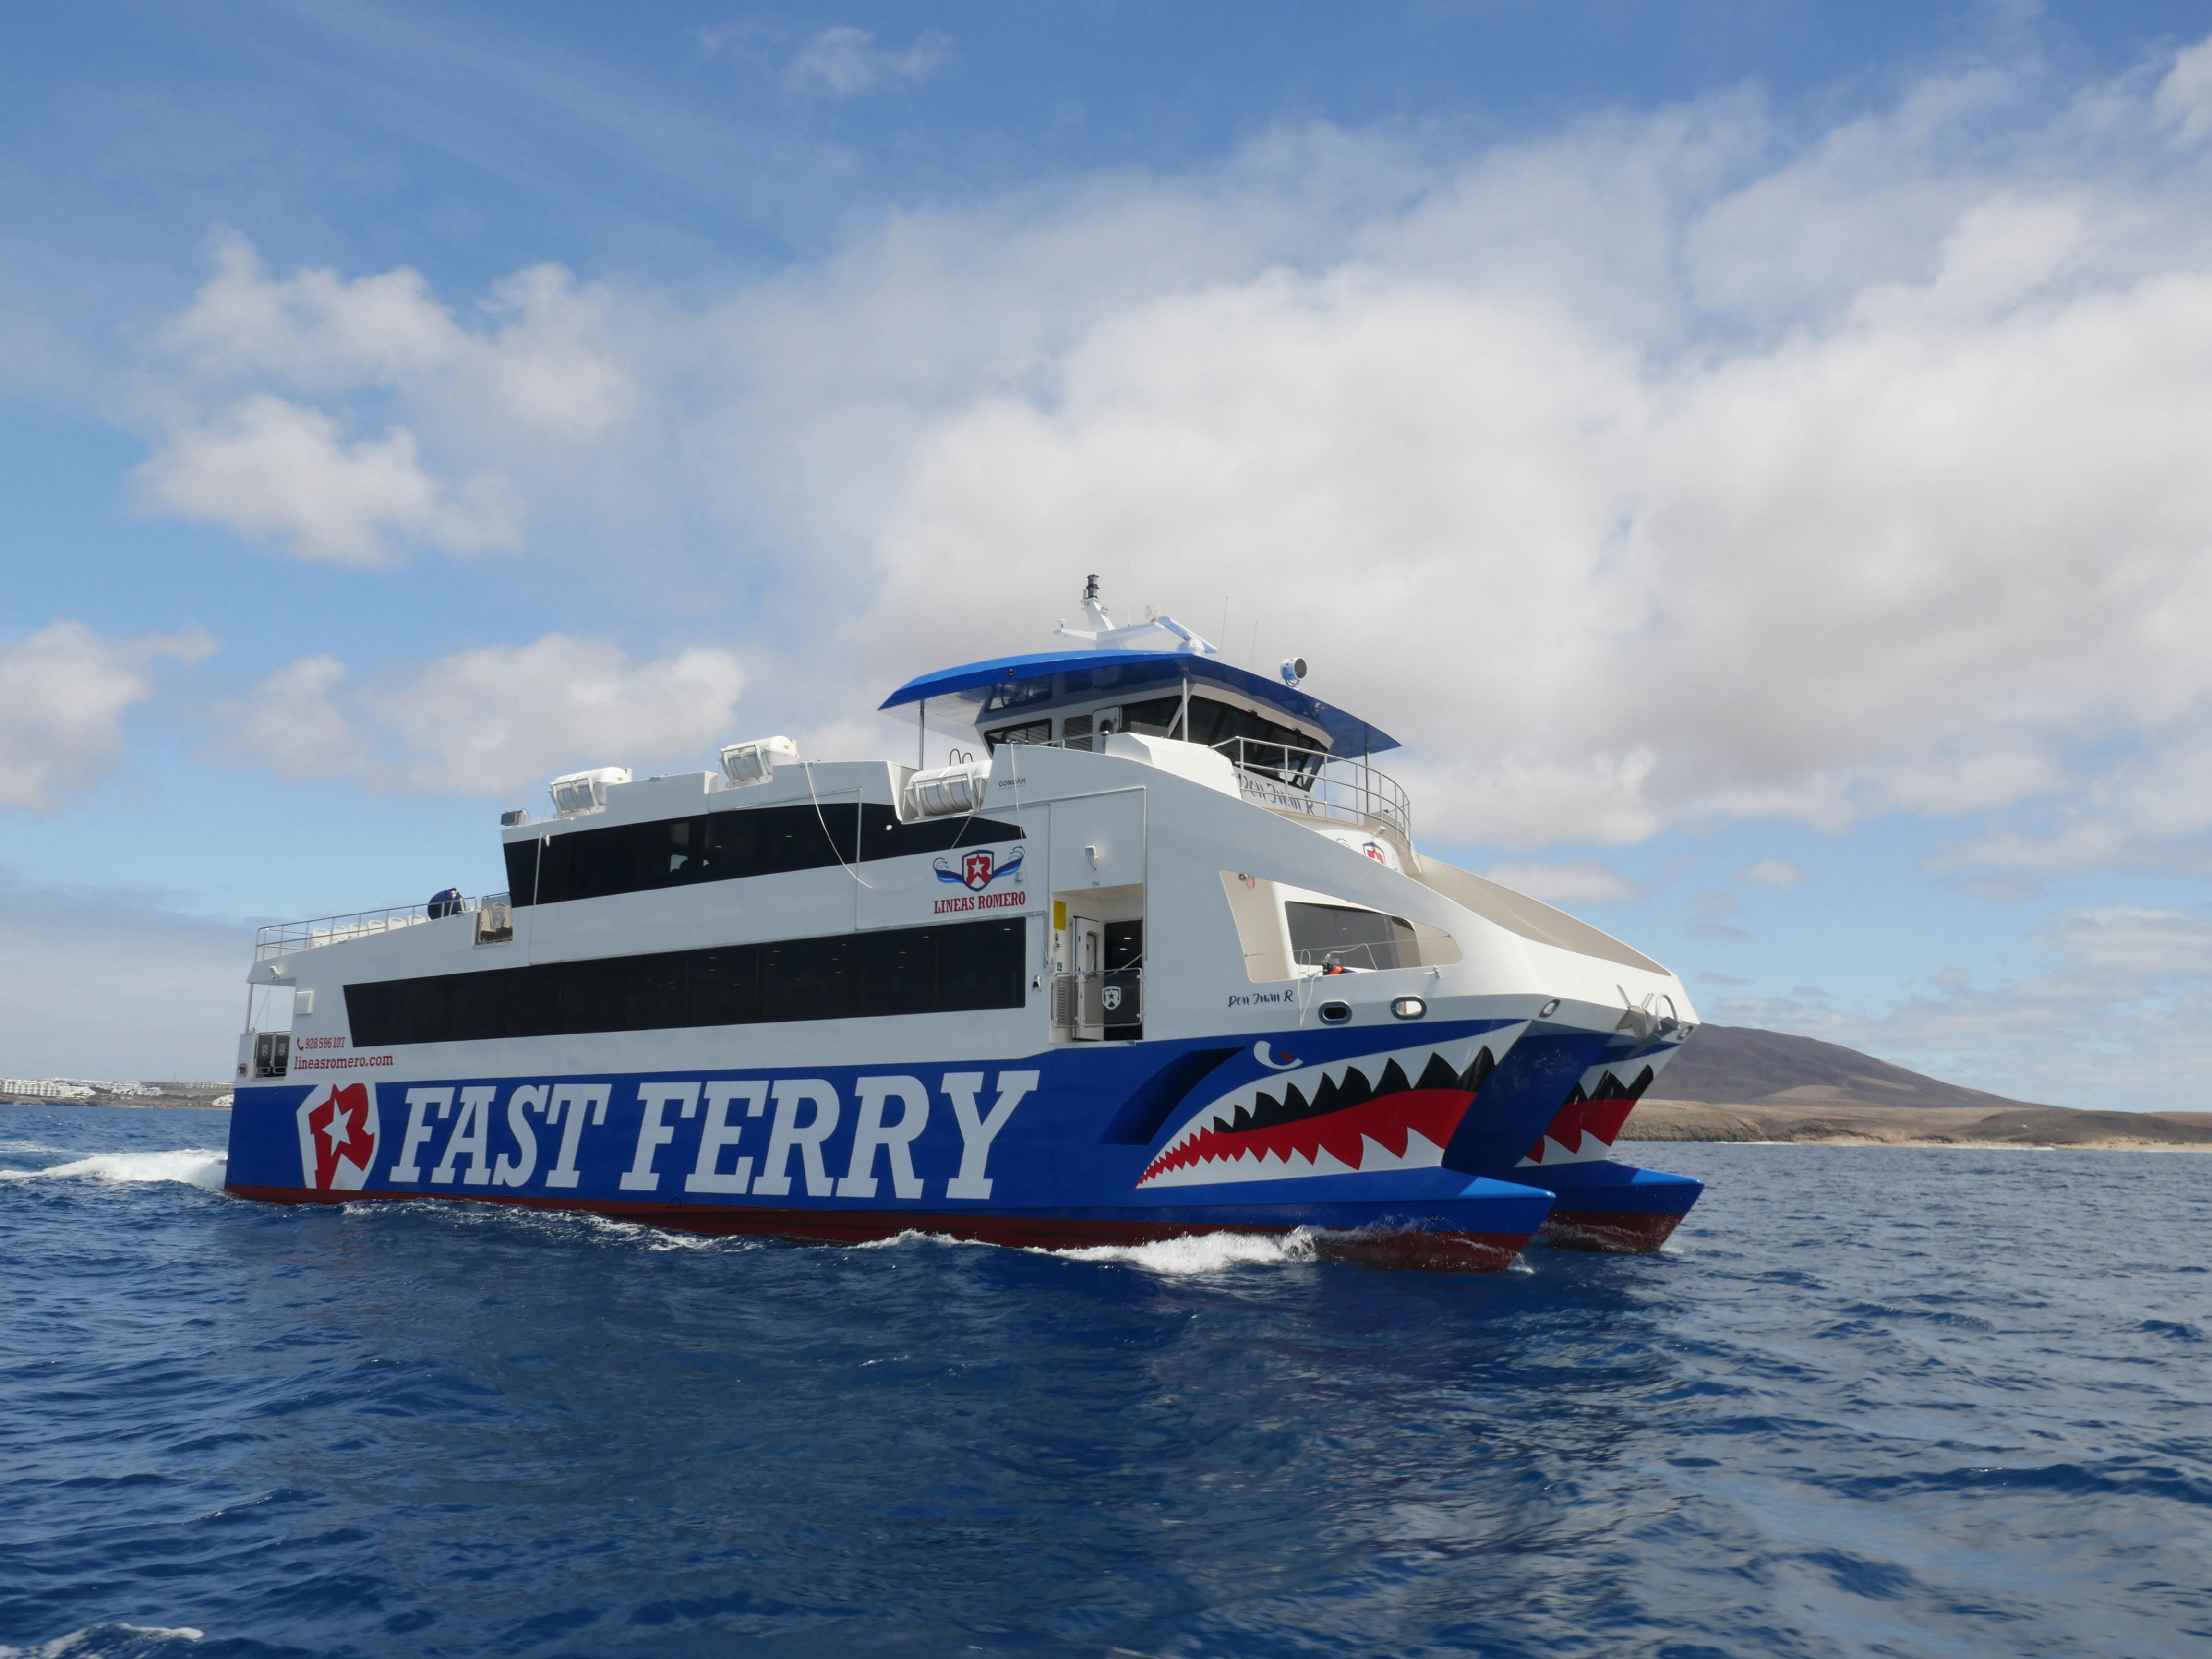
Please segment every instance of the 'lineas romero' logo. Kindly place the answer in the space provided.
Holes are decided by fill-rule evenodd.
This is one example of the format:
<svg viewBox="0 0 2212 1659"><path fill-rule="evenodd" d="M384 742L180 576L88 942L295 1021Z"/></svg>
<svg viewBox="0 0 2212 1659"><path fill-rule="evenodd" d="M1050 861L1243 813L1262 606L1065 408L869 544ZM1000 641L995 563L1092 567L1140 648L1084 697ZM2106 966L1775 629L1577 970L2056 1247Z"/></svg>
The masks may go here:
<svg viewBox="0 0 2212 1659"><path fill-rule="evenodd" d="M296 1112L303 1182L316 1189L361 1190L365 1185L378 1144L380 1127L374 1090L366 1081L345 1085L326 1085L309 1094Z"/></svg>
<svg viewBox="0 0 2212 1659"><path fill-rule="evenodd" d="M933 868L939 881L963 885L972 891L981 891L997 879L1018 874L1023 862L1024 849L1018 846L1004 863L998 862L994 853L989 849L979 849L967 854L957 871L944 859L935 860Z"/></svg>

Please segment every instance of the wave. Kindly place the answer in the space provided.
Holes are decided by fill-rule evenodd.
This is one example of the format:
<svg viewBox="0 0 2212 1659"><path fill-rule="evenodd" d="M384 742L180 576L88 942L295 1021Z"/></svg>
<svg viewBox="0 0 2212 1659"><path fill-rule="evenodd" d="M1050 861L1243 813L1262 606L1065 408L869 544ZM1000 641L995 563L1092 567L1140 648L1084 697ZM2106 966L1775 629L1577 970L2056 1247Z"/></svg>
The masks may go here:
<svg viewBox="0 0 2212 1659"><path fill-rule="evenodd" d="M228 1158L224 1152L210 1149L192 1148L157 1152L96 1154L36 1170L0 1170L0 1180L26 1180L59 1177L88 1178L118 1183L173 1182L213 1189L222 1186ZM6 1659L9 1650L0 1649L0 1659Z"/></svg>
<svg viewBox="0 0 2212 1659"><path fill-rule="evenodd" d="M31 1648L0 1645L0 1659L149 1659L176 1650L180 1644L199 1643L204 1634L191 1627L156 1627L114 1623L87 1627Z"/></svg>

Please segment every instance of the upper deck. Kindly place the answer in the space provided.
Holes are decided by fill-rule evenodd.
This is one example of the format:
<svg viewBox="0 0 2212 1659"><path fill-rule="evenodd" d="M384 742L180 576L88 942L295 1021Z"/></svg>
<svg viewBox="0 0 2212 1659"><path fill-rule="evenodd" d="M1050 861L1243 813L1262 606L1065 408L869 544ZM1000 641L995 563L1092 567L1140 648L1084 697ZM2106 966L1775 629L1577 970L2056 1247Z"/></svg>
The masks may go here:
<svg viewBox="0 0 2212 1659"><path fill-rule="evenodd" d="M264 927L257 939L257 961L400 930L452 911L476 914L478 929L541 902L932 852L962 839L959 816L979 819L979 827L1018 834L1009 825L981 825L983 799L975 766L926 772L928 720L969 726L990 752L1011 745L1118 756L1176 766L1169 756L1206 750L1224 786L1232 777L1242 799L1270 813L1325 829L1340 826L1387 842L1395 862L1413 861L1412 808L1406 790L1371 764L1371 757L1400 746L1395 738L1297 686L1304 662L1286 663L1279 681L1221 660L1212 647L1169 617L1116 629L1097 604L1095 581L1084 596L1094 631L1060 629L1092 647L996 658L920 675L893 692L879 708L916 709L921 752L914 769L883 762L804 762L787 739L736 745L722 753L722 769L633 781L614 768L555 780L553 819L502 818L509 892ZM1179 649L1143 648L1164 638Z"/></svg>

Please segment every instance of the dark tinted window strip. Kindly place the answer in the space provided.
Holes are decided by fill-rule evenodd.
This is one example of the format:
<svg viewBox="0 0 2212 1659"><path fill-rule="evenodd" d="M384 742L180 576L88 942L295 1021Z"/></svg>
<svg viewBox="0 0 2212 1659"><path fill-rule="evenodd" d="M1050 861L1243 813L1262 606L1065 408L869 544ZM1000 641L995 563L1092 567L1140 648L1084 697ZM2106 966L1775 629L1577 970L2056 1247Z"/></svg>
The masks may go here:
<svg viewBox="0 0 2212 1659"><path fill-rule="evenodd" d="M1013 920L902 929L352 984L343 988L355 1048L529 1036L1016 1008L1025 1004L1025 923Z"/></svg>
<svg viewBox="0 0 2212 1659"><path fill-rule="evenodd" d="M866 862L1019 839L1019 825L995 820L954 817L902 822L889 805L845 804L741 809L647 823L574 830L506 844L507 886L514 905L525 906Z"/></svg>

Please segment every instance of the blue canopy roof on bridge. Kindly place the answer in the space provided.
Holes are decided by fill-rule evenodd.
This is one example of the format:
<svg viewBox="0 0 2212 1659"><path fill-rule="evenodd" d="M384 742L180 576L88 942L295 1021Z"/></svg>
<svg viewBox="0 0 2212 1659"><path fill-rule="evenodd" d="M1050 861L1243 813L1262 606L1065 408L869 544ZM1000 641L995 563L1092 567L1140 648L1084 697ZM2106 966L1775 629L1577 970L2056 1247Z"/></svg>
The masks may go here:
<svg viewBox="0 0 2212 1659"><path fill-rule="evenodd" d="M1038 653L981 661L919 676L902 685L879 706L886 710L926 699L963 701L980 712L988 706L1042 706L1119 689L1149 690L1178 687L1186 677L1196 687L1210 684L1227 688L1265 707L1272 707L1327 733L1333 754L1377 754L1400 746L1395 738L1338 708L1280 682L1202 653L1107 649ZM1020 688L1016 696L993 696Z"/></svg>

